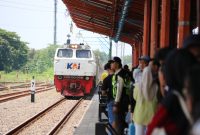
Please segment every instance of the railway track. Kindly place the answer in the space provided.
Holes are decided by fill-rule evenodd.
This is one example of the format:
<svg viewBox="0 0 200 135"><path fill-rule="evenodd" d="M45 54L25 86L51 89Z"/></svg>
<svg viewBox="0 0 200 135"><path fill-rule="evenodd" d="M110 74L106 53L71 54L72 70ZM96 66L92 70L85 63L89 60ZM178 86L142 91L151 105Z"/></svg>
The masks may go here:
<svg viewBox="0 0 200 135"><path fill-rule="evenodd" d="M82 98L74 105L73 109L72 107L68 113L66 113L66 115L54 126L48 134L49 135L54 135L58 133L61 128L62 130L63 125L67 122L74 112L76 110L83 100L83 98Z"/></svg>
<svg viewBox="0 0 200 135"><path fill-rule="evenodd" d="M22 97L27 96L31 94L30 91L31 90L26 90L24 91L17 92L6 94L0 95L0 103L15 99ZM36 88L36 93L38 93L50 90L52 89L52 87L48 87L44 89L42 88Z"/></svg>
<svg viewBox="0 0 200 135"><path fill-rule="evenodd" d="M23 130L27 128L33 124L38 120L43 117L45 117L45 115L49 115L47 114L51 112L51 110L52 110L58 106L66 100L67 99L63 98L62 99L58 101L52 105L45 109L29 119L28 119L24 122L19 125L13 129L7 132L5 135L15 135L20 133L24 131ZM57 133L67 121L71 116L75 110L76 110L83 100L83 98L82 98L80 99L79 99L76 103L65 115L51 130L48 134L51 135L53 135Z"/></svg>
<svg viewBox="0 0 200 135"><path fill-rule="evenodd" d="M6 85L5 84L4 82L3 82L1 83L0 84L0 89L0 90L4 91L2 90L12 89L25 88L29 87L30 85L30 83L28 83L22 82L24 83L18 82L22 84L10 85L12 86ZM39 86L37 87L42 86L47 86L50 84L45 84L45 82L37 82L36 84ZM2 84L3 84L5 85L1 85ZM11 83L10 81L9 83ZM17 83L16 81L15 83Z"/></svg>
<svg viewBox="0 0 200 135"><path fill-rule="evenodd" d="M9 88L2 86L0 86L0 91L7 90Z"/></svg>

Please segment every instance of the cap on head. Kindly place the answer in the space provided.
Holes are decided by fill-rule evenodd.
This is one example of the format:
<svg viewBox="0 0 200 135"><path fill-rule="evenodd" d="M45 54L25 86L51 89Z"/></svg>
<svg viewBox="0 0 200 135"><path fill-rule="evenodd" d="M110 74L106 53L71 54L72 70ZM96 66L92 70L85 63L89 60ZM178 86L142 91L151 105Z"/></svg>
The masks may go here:
<svg viewBox="0 0 200 135"><path fill-rule="evenodd" d="M151 58L149 56L145 55L146 56L142 56L138 59L141 60L143 60L147 62L150 62L151 60Z"/></svg>
<svg viewBox="0 0 200 135"><path fill-rule="evenodd" d="M186 48L197 46L199 46L200 48L200 34L196 35L190 35L185 39L183 43L183 47Z"/></svg>
<svg viewBox="0 0 200 135"><path fill-rule="evenodd" d="M121 59L118 57L114 57L113 60L115 62L121 64Z"/></svg>

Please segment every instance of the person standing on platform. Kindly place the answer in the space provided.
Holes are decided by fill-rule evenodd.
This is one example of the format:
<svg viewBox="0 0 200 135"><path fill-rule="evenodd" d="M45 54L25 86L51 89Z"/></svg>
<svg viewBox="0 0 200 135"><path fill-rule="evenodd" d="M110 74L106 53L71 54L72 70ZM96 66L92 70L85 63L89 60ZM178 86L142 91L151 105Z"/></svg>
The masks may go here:
<svg viewBox="0 0 200 135"><path fill-rule="evenodd" d="M187 50L194 55L198 62L200 62L200 34L196 35L190 35L184 40L183 47Z"/></svg>
<svg viewBox="0 0 200 135"><path fill-rule="evenodd" d="M108 117L109 122L113 127L115 129L117 128L113 126L115 125L113 124L115 120L115 114L113 112L114 98L112 92L112 77L114 73L114 72L111 68L111 64L115 61L109 60L107 64L105 65L104 69L107 70L108 74L108 75L103 81L102 88L101 86L102 95L106 95L107 97L107 101Z"/></svg>
<svg viewBox="0 0 200 135"><path fill-rule="evenodd" d="M191 121L190 123L192 124L191 131L191 135L199 135L200 133L200 90L200 64L197 64L191 68L187 74L184 80L185 80L183 91L184 96L186 101L187 111L188 109L189 114L187 118Z"/></svg>
<svg viewBox="0 0 200 135"><path fill-rule="evenodd" d="M104 70L101 75L100 79L100 83L102 86L103 81L108 75L108 73L106 69L105 69L107 65L105 63L104 68Z"/></svg>
<svg viewBox="0 0 200 135"><path fill-rule="evenodd" d="M166 59L164 69L164 73L166 81L166 85L168 86L168 91L158 108L152 120L148 126L146 135L151 135L153 134L157 135L159 133L154 133L160 131L165 132L166 135L188 135L188 131L190 126L187 118L182 107L182 103L179 100L184 98L183 95L184 79L186 75L186 74L191 67L197 63L197 62L194 56L188 51L184 49L176 49L169 53L169 54Z"/></svg>
<svg viewBox="0 0 200 135"><path fill-rule="evenodd" d="M137 115L137 112L140 107L138 103L140 103L140 95L139 97L137 96L140 90L139 87L140 83L141 85L142 79L142 75L144 68L148 66L150 59L148 56L141 56L139 59L139 64L138 68L134 71L133 75L135 80L135 83L133 93L133 97L136 102L133 114L133 119L135 127L135 135L143 135L145 130L145 126L144 126L140 123L138 119L140 119L140 114Z"/></svg>
<svg viewBox="0 0 200 135"><path fill-rule="evenodd" d="M165 78L164 73L164 68L165 60L167 56L173 49L172 47L166 47L164 48L160 48L155 54L154 59L158 61L160 65L159 71L158 73L159 83L159 87L160 87L158 92L157 95L158 101L160 104L162 100L167 93L168 91L168 87L167 87Z"/></svg>
<svg viewBox="0 0 200 135"><path fill-rule="evenodd" d="M136 130L135 131L135 135L145 135L146 126L148 125L154 115L157 104L157 96L156 96L158 89L158 83L157 85L158 80L157 75L159 67L159 63L156 61L155 60L150 63L152 64L149 64L150 60L150 57L148 56L143 56L139 58L141 66L140 64L140 66L142 70L142 77L140 81L135 86L134 93L134 97L136 101L136 104L133 115L133 122L134 120Z"/></svg>
<svg viewBox="0 0 200 135"><path fill-rule="evenodd" d="M124 65L124 68L123 68L126 73L125 72L126 75L124 79L124 86L126 90L126 95L128 95L129 101L130 104L130 96L131 90L131 86L133 82L133 77L131 71L129 69L128 65Z"/></svg>
<svg viewBox="0 0 200 135"><path fill-rule="evenodd" d="M114 57L113 59L114 63L111 64L111 70L112 68L115 72L112 78L113 96L115 101L113 108L113 111L116 115L116 122L115 124L117 128L117 132L120 134L123 134L123 131L126 126L127 126L125 122L125 115L127 111L128 113L128 101L129 103L128 95L126 95L126 91L124 83L125 77L127 72L122 69L122 65L121 60L119 57Z"/></svg>

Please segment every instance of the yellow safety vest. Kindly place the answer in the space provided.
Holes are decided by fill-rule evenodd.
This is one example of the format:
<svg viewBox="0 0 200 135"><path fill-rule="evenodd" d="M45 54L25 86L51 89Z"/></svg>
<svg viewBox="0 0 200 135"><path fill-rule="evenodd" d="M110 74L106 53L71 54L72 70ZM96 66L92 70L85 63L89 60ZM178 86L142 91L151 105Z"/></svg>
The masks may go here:
<svg viewBox="0 0 200 135"><path fill-rule="evenodd" d="M101 75L101 79L102 83L103 81L108 75L108 74L105 70Z"/></svg>
<svg viewBox="0 0 200 135"><path fill-rule="evenodd" d="M115 77L118 77L114 74L112 77L112 92L113 98L115 98L117 93L117 78Z"/></svg>

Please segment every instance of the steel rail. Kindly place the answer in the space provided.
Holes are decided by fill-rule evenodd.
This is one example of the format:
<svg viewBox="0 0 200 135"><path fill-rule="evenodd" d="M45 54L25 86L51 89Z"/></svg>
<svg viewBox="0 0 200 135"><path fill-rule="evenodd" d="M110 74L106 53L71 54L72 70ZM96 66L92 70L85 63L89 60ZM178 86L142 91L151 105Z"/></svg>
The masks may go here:
<svg viewBox="0 0 200 135"><path fill-rule="evenodd" d="M23 90L25 91L16 92L5 94L0 95L0 98L2 98L6 97L20 94L30 92L30 90ZM39 90L43 88L41 88L36 88L36 90Z"/></svg>
<svg viewBox="0 0 200 135"><path fill-rule="evenodd" d="M30 124L42 116L46 113L48 112L57 106L65 100L65 98L62 98L62 99L58 101L52 105L48 107L34 116L28 119L27 120L16 127L7 132L5 135L13 135L19 133L22 129Z"/></svg>
<svg viewBox="0 0 200 135"><path fill-rule="evenodd" d="M15 99L22 97L27 96L31 94L30 91L30 90L26 91L16 93L12 93L8 94L0 95L0 103ZM41 90L39 89L43 89L41 88L35 89L40 91L36 91L36 93L39 93L47 91L52 89L54 88L50 87L43 90Z"/></svg>
<svg viewBox="0 0 200 135"><path fill-rule="evenodd" d="M48 134L48 135L52 135L57 134L66 122L67 122L74 112L76 110L83 100L83 98L79 99L77 103L71 108L69 112L67 112L63 118L54 126Z"/></svg>

